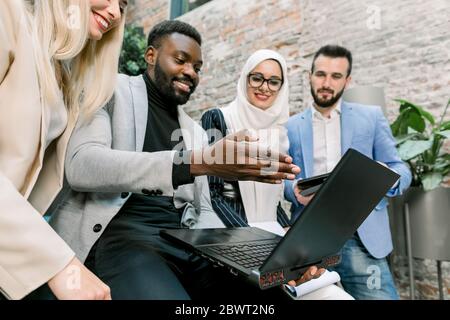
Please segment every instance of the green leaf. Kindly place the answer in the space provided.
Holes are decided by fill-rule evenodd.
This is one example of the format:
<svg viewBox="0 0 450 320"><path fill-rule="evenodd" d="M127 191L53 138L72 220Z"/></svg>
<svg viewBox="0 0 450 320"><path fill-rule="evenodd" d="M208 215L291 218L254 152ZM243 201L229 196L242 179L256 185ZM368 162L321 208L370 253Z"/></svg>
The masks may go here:
<svg viewBox="0 0 450 320"><path fill-rule="evenodd" d="M435 124L435 120L433 115L432 114L428 112L423 109L420 109L420 111L423 117L424 117L433 125Z"/></svg>
<svg viewBox="0 0 450 320"><path fill-rule="evenodd" d="M447 122L443 122L439 128L439 130L450 130L450 121L445 121Z"/></svg>
<svg viewBox="0 0 450 320"><path fill-rule="evenodd" d="M446 130L444 131L436 132L436 134L441 136L447 139L449 139L450 137L450 130Z"/></svg>
<svg viewBox="0 0 450 320"><path fill-rule="evenodd" d="M413 110L419 114L424 118L426 119L433 125L435 124L435 120L433 115L425 110L423 107L414 104L406 100L400 99L396 99L394 100L400 103L400 112L404 112L409 109Z"/></svg>
<svg viewBox="0 0 450 320"><path fill-rule="evenodd" d="M412 128L416 131L421 133L424 132L425 128L426 127L425 122L421 116L418 114L413 112L409 114L408 119L408 126Z"/></svg>
<svg viewBox="0 0 450 320"><path fill-rule="evenodd" d="M399 126L400 122L398 120L398 119L396 120L392 123L390 127L392 132L393 136L396 137L399 135L400 135L399 130Z"/></svg>
<svg viewBox="0 0 450 320"><path fill-rule="evenodd" d="M444 162L437 162L433 169L436 171L441 171L447 168L450 164L450 163Z"/></svg>
<svg viewBox="0 0 450 320"><path fill-rule="evenodd" d="M402 160L406 161L416 157L417 156L428 150L432 147L432 141L429 140L425 141L413 141L409 140L404 143L400 145L398 149L399 153L400 156Z"/></svg>
<svg viewBox="0 0 450 320"><path fill-rule="evenodd" d="M433 172L431 173L425 174L422 178L422 184L425 191L429 191L438 187L439 187L443 179L443 175L441 173Z"/></svg>
<svg viewBox="0 0 450 320"><path fill-rule="evenodd" d="M415 137L419 137L420 136L416 131L415 133L411 133L404 135L403 135L396 137L396 145L399 145L408 140L414 140Z"/></svg>
<svg viewBox="0 0 450 320"><path fill-rule="evenodd" d="M399 103L400 103L400 111L403 111L411 105L413 105L413 104L406 100L402 99L395 99L393 100Z"/></svg>
<svg viewBox="0 0 450 320"><path fill-rule="evenodd" d="M400 118L399 129L398 133L402 135L410 133L410 130L413 130L410 124L409 118L411 113L412 112L407 112L402 115L402 118Z"/></svg>
<svg viewBox="0 0 450 320"><path fill-rule="evenodd" d="M405 119L407 118L408 114L400 113L398 117L391 126L391 129L394 136L397 136L406 134L407 129L407 125Z"/></svg>
<svg viewBox="0 0 450 320"><path fill-rule="evenodd" d="M419 134L419 136L420 136L419 132L415 130L410 127L408 127L407 135L408 134Z"/></svg>

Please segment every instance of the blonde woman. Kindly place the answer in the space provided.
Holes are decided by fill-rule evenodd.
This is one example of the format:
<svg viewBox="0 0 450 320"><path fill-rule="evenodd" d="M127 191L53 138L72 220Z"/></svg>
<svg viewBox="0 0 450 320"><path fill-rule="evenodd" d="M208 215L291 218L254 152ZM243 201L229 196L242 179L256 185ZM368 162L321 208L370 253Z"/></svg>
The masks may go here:
<svg viewBox="0 0 450 320"><path fill-rule="evenodd" d="M43 1L21 0L1 0L0 5L0 239L0 298L22 299L46 283L57 299L110 299L109 288L79 262L70 248L53 230L42 217L61 188L63 179L64 156L68 139L78 116L88 116L109 100L113 92L124 26L124 12L128 1L114 0L55 0Z"/></svg>

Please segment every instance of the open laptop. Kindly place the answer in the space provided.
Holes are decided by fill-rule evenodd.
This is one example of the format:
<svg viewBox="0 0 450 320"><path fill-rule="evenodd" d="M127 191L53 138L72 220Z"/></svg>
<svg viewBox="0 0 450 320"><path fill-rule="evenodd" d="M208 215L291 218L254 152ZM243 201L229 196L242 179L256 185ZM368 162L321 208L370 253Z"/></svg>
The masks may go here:
<svg viewBox="0 0 450 320"><path fill-rule="evenodd" d="M349 149L345 154L299 217L286 234L282 237L255 227L207 229L184 229L162 230L160 236L195 252L219 266L229 268L230 272L243 277L264 289L279 285L298 278L311 266L326 267L334 265L340 262L339 252L347 240L351 238L358 228L399 178L398 174L355 150Z"/></svg>

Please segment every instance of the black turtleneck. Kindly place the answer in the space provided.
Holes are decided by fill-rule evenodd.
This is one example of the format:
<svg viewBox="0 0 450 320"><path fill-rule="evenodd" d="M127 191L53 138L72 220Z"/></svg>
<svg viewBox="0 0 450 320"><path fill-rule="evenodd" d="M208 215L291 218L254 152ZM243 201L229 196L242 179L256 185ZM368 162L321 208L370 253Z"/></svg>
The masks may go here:
<svg viewBox="0 0 450 320"><path fill-rule="evenodd" d="M177 106L169 103L167 101L160 93L157 88L146 72L143 75L147 88L148 102L148 117L143 151L148 152L155 152L168 150L172 150L180 141L171 141L172 132L180 128L178 120L178 115Z"/></svg>
<svg viewBox="0 0 450 320"><path fill-rule="evenodd" d="M173 222L178 223L184 208L176 209L172 196L162 196L160 190L152 190L147 194L141 194L135 193L131 195L107 228L116 228L119 232L123 229L121 224L126 224L138 222L143 223L147 226L152 225L160 228L173 226ZM171 136L173 131L180 128L178 117L177 106L168 104L155 85L146 73L143 75L146 85L148 97L148 116L143 149L144 152L155 152L171 150L178 144L183 141L181 137L178 141L171 141ZM190 164L184 164L177 165L173 163L172 172L172 184L174 189L181 185L186 184L193 183L194 181L190 174ZM180 152L179 156L185 156L189 158L189 151Z"/></svg>
<svg viewBox="0 0 450 320"><path fill-rule="evenodd" d="M182 141L182 137L175 141L172 141L172 134L175 130L180 129L180 125L178 119L177 105L170 102L163 96L145 71L143 77L146 84L148 99L148 115L146 131L143 149L144 152L154 152L172 150ZM172 181L174 188L184 184L193 183L193 179L190 174L190 168L189 164L174 165L173 165Z"/></svg>

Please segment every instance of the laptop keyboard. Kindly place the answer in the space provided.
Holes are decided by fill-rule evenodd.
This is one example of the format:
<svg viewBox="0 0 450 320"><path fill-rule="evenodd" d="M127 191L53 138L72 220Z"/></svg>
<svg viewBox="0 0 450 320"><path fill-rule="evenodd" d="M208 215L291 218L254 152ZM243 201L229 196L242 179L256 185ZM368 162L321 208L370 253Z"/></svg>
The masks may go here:
<svg viewBox="0 0 450 320"><path fill-rule="evenodd" d="M215 253L224 257L246 268L254 269L262 265L262 264L267 258L274 249L278 243L265 243L261 244L251 243L252 244L246 243L248 244L223 245L210 247L208 248Z"/></svg>

